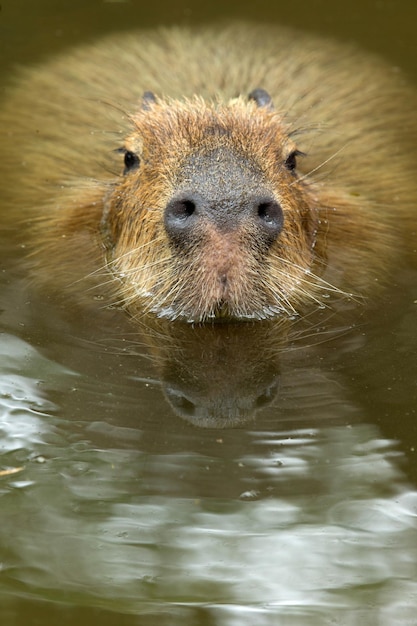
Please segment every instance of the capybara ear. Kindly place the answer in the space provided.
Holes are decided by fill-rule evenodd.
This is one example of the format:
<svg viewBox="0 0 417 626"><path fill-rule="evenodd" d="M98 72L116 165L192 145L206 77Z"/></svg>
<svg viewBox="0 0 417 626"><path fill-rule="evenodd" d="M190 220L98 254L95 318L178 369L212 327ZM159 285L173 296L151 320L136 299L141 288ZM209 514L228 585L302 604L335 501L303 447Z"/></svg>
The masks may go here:
<svg viewBox="0 0 417 626"><path fill-rule="evenodd" d="M154 93L150 91L145 91L143 94L142 99L142 103L141 108L144 110L149 110L153 104L157 103L157 99Z"/></svg>
<svg viewBox="0 0 417 626"><path fill-rule="evenodd" d="M257 88L249 92L248 99L253 101L260 107L274 108L271 96L267 91L261 88Z"/></svg>

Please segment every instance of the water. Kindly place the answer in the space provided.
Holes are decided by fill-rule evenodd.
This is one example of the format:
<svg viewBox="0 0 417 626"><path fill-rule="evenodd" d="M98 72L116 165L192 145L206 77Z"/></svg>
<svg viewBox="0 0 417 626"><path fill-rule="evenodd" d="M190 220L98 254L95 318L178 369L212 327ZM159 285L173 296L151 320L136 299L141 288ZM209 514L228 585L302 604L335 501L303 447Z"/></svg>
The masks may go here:
<svg viewBox="0 0 417 626"><path fill-rule="evenodd" d="M377 309L354 320L328 320L325 310L294 327L290 335L268 323L185 330L164 323L133 329L120 311L107 312L98 321L32 291L19 260L23 251L3 229L1 251L0 348L0 623L9 626L67 623L133 626L159 624L293 626L324 624L402 626L414 624L417 605L417 446L416 323L417 275L413 269L399 271L395 284ZM53 2L16 2L3 4L1 29L6 61L30 62L69 44L112 29L219 16L223 10L214 2L197 10L185 3L155 4L150 9L136 2L75 2L59 8ZM359 41L415 74L414 3L402 3L401 14L394 3L356 2L345 8L325 2L288 4L228 5L227 13L289 23Z"/></svg>

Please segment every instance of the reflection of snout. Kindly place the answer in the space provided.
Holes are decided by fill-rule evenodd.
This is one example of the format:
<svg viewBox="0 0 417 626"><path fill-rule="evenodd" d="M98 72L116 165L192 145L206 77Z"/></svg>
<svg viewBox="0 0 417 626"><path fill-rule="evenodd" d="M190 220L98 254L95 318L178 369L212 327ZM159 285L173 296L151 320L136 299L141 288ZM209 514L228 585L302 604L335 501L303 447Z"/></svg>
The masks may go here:
<svg viewBox="0 0 417 626"><path fill-rule="evenodd" d="M165 397L177 415L194 425L207 428L223 428L237 426L253 418L257 412L270 405L274 400L278 392L280 377L280 356L287 343L288 324L283 322L233 323L191 325L185 324L158 324L158 332L146 335Z"/></svg>
<svg viewBox="0 0 417 626"><path fill-rule="evenodd" d="M243 387L217 390L208 386L204 389L193 387L191 383L180 385L178 380L164 383L163 387L166 397L176 414L196 426L208 428L220 428L235 427L244 423L253 418L257 411L269 405L277 395L279 384L279 377L274 380L259 384L259 388L248 389Z"/></svg>
<svg viewBox="0 0 417 626"><path fill-rule="evenodd" d="M254 350L251 338L245 336L244 328L236 328L230 337L225 333L218 334L215 327L212 333L205 335L205 345L198 344L191 350L191 343L187 345L188 351L181 355L186 358L166 361L162 376L162 387L168 401L178 415L197 426L209 428L235 427L246 422L254 417L257 411L269 405L276 397L279 385L279 368L277 356L274 352L268 357L260 358L260 353Z"/></svg>

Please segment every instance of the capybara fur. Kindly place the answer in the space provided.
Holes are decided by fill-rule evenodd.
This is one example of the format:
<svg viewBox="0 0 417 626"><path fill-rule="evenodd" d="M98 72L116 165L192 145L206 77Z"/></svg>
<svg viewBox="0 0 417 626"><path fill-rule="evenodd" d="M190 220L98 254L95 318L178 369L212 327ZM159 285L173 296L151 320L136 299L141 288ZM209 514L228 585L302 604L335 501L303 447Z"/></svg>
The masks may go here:
<svg viewBox="0 0 417 626"><path fill-rule="evenodd" d="M2 182L8 220L22 220L22 239L30 251L30 264L40 284L69 294L82 293L85 299L124 307L134 317L149 314L168 319L201 322L218 319L239 320L297 316L310 308L361 302L374 294L375 284L389 281L389 272L403 255L405 242L416 220L416 95L396 68L351 47L277 27L239 24L116 34L68 52L44 64L19 71L13 84L8 87L0 116Z"/></svg>

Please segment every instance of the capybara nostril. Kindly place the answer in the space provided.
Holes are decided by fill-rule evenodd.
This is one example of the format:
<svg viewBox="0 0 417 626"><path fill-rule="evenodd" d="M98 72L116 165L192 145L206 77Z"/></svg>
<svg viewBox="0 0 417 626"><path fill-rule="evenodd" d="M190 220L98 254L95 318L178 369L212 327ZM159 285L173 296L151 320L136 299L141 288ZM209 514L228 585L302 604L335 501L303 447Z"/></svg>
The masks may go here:
<svg viewBox="0 0 417 626"><path fill-rule="evenodd" d="M282 230L284 225L284 217L282 209L279 203L275 199L262 198L255 200L253 208L254 210L254 217L256 218L259 225L263 230L265 234L271 242L271 243L278 237Z"/></svg>
<svg viewBox="0 0 417 626"><path fill-rule="evenodd" d="M256 195L252 197L242 198L231 192L230 197L218 199L205 199L202 195L196 192L188 192L173 197L168 203L165 209L164 220L165 228L169 238L178 244L183 240L188 240L192 233L197 233L196 227L200 226L199 233L206 225L211 225L223 232L236 230L241 227L252 229L255 237L259 239L259 245L270 244L277 238L283 228L284 220L282 208L277 201L264 195ZM216 196L216 189L213 189L213 198Z"/></svg>
<svg viewBox="0 0 417 626"><path fill-rule="evenodd" d="M190 193L179 197L175 197L169 201L166 207L164 218L165 228L170 238L174 240L186 236L192 230L202 213L202 198Z"/></svg>

